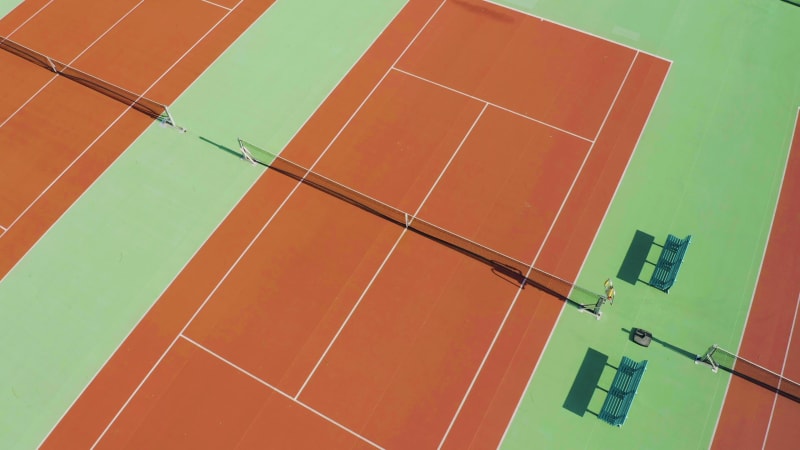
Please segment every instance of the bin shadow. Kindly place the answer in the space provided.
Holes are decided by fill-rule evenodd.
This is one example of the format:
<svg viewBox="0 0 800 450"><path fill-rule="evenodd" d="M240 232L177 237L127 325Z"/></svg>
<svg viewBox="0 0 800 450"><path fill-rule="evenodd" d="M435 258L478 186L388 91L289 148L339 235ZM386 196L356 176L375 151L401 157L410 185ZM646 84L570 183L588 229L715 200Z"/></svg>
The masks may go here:
<svg viewBox="0 0 800 450"><path fill-rule="evenodd" d="M655 336L651 336L652 342L659 344L663 347L667 349L677 353L685 357L694 361L697 357L697 354L676 346ZM634 339L634 329L621 328L621 331L627 334L631 342L635 342Z"/></svg>
<svg viewBox="0 0 800 450"><path fill-rule="evenodd" d="M593 394L596 389L605 366L608 360L608 356L591 348L588 348L581 365L570 390L563 405L564 408L583 418L587 410Z"/></svg>
<svg viewBox="0 0 800 450"><path fill-rule="evenodd" d="M651 248L654 242L654 236L648 234L640 230L636 230L626 255L617 274L617 278L633 285L640 280L641 273Z"/></svg>

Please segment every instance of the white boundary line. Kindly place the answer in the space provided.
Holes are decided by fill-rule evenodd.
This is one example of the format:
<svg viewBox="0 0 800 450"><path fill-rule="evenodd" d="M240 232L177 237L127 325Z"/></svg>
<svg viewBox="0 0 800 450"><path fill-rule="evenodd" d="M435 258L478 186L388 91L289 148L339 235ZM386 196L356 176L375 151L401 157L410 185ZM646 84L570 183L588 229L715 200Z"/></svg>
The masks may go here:
<svg viewBox="0 0 800 450"><path fill-rule="evenodd" d="M439 445L439 449L443 446L463 407L471 393L473 387L480 375L486 361L493 350L497 339L502 331L507 319L524 287L524 282L518 290L507 312L486 352L451 421ZM565 195L559 208L535 256L526 276L529 276L539 257L546 245L563 209L570 198L575 185L580 177L587 161L592 153L596 139L592 142L568 190ZM635 63L638 53L636 53L630 62L629 67L618 89L614 98L605 115L597 134L599 136L607 120L614 108L617 98L625 85L628 77ZM546 343L548 343L555 327L554 325ZM559 318L565 306L565 303L559 313ZM540 359L546 347L542 351L539 358ZM523 396L527 389L527 385L523 392ZM513 414L509 424L514 418Z"/></svg>
<svg viewBox="0 0 800 450"><path fill-rule="evenodd" d="M75 57L67 63L67 67L73 64L119 24L138 8L145 0L140 0L140 1L109 27L99 36ZM57 73L33 94L19 107L0 124L0 129L4 126L22 110L26 106L32 101L48 86L54 81L60 77ZM62 173L59 177L64 174Z"/></svg>
<svg viewBox="0 0 800 450"><path fill-rule="evenodd" d="M798 312L800 311L800 295L798 295L797 301L791 328L790 329L787 345L783 362L781 368L780 374L781 378L784 378L784 370L789 357L793 334L796 324ZM765 432L765 434L762 445L762 449L765 449L769 436L770 429L776 406L780 394L776 392L774 395L773 403L768 423ZM780 385L780 379L779 381L779 387Z"/></svg>
<svg viewBox="0 0 800 450"><path fill-rule="evenodd" d="M199 313L205 305L247 252L282 208L285 203L290 199L292 195L299 187L299 182L292 191L287 196L253 239L221 279L212 291L198 308L179 334L182 335L186 330L192 321ZM347 76L354 67L361 61L363 57L372 47L377 40L389 26L393 23L395 18L400 14L407 4L407 1L403 7L399 8L391 20L386 25L359 57L344 74L332 89L328 93L312 113L297 130L289 142L297 135L336 89ZM151 368L120 409L98 438L93 446L96 446L103 436L112 425L116 419L130 402L166 354L173 346L178 337L176 336L175 340L171 343L162 355ZM123 341L118 345L117 350L122 346L127 338L150 311L156 302L142 315L137 323L131 330ZM94 379L102 370L116 351L115 350L97 372L90 382L84 388L81 394L85 391ZM342 128L336 136L337 137L357 113L366 101L366 98L354 112L346 124ZM227 218L246 195L246 192L239 200L215 229L216 230ZM178 277L182 271L182 269L165 288L161 295L171 286ZM332 145L334 141L331 141L320 156L315 162L314 165L321 159L324 154ZM369 95L371 95L377 88L386 75L385 75L372 90ZM198 79L214 64L213 63L202 72ZM255 20L248 28L248 30L259 21ZM184 266L185 268L194 257L188 260ZM245 33L242 33L234 42L238 41ZM202 248L204 244L202 244L195 253L199 252ZM265 11L265 15L272 7L273 5ZM60 420L54 425L53 430L57 426ZM78 399L80 395L73 401L73 405ZM242 0L233 8L235 9L243 0ZM187 88L184 93L190 89ZM69 411L67 410L64 415ZM194 81L190 86L194 84Z"/></svg>
<svg viewBox="0 0 800 450"><path fill-rule="evenodd" d="M394 244L364 289L324 351L300 388L294 398L299 397L331 349L368 292L399 244L407 231L409 226L406 226L398 237ZM420 204L411 217L417 216L434 190L438 183L453 161L477 124L488 106L488 104L484 104L484 106L461 141Z"/></svg>
<svg viewBox="0 0 800 450"><path fill-rule="evenodd" d="M800 311L800 294L799 294L790 330L783 362L781 368L780 375L783 379L786 364L788 360L789 355L797 319L798 311ZM797 124L800 119L800 108L798 108L798 113L793 127L792 136L786 162L784 168L784 173L781 182L781 187L780 191L773 215L773 222L770 226L770 235L771 237L772 227L778 208L780 201L780 194L783 190L783 184L790 157L791 156ZM762 450L766 448L766 445L769 438L769 434L779 394L775 392L773 403L771 410L762 445ZM765 248L763 259L766 255L766 249L769 245L769 239ZM744 332L741 340L743 341Z"/></svg>
<svg viewBox="0 0 800 450"><path fill-rule="evenodd" d="M39 446L40 447L44 444L55 429L61 421L71 409L74 405L88 388L97 376L108 363L116 352L133 332L146 315L155 304L157 302L153 302L153 304L148 308L146 313L142 315L136 323L131 329L126 336L109 356L106 360L86 384L79 394L75 398L66 410L62 414L59 418L54 424L42 441ZM38 243L61 219L74 205L78 203L81 198L91 189L114 164L125 152L124 152L119 155L115 161L110 164L103 171L80 195L54 223L50 227L42 236L40 236L36 243L32 245L30 249L23 255L6 274L6 275L0 278L0 283L10 274L19 263ZM195 45L201 41L220 23L244 0L240 0L234 8L228 13L204 35L200 39ZM202 249L203 245L201 245L195 252L192 257L188 260L186 262L182 268L181 271L185 268L197 253ZM129 148L144 135L149 127L148 127L130 144ZM214 229L211 234L213 235L216 230L225 220L224 218ZM161 296L165 292L172 283L171 281L162 291ZM236 206L235 204L225 216L226 219ZM194 46L181 56L181 58L185 57L194 47ZM166 75L174 66L173 64L162 76L162 77ZM226 49L214 60L216 61L223 54L228 50ZM244 33L235 39L231 45L232 46ZM248 29L258 21L256 19L248 28ZM236 202L237 206L238 204L244 196L243 196ZM115 121L109 128L121 118L119 117ZM207 68L198 77L198 78L209 68ZM156 84L154 83L148 90L152 88ZM254 180L252 184L256 184L254 183L258 180ZM172 281L177 278L177 274ZM209 67L214 64L213 63L209 65ZM127 113L127 109L123 114Z"/></svg>
<svg viewBox="0 0 800 450"><path fill-rule="evenodd" d="M572 30L591 37L623 47L633 50L640 53L646 54L655 58L664 60L672 63L673 61L662 56L657 55L635 47L589 32L552 20L534 14L511 6L502 4L492 0L482 0L486 3L488 3L538 19L544 22L548 22L558 26Z"/></svg>
<svg viewBox="0 0 800 450"><path fill-rule="evenodd" d="M225 10L230 11L233 9L210 1L208 0L200 0L203 2Z"/></svg>
<svg viewBox="0 0 800 450"><path fill-rule="evenodd" d="M756 277L756 282L753 287L743 327L736 350L736 354L739 354L749 319L761 275L766 254L774 225L774 223L780 201L780 197L782 193L788 164L792 151L793 139L795 134L798 121L800 121L800 107L798 109L789 139L789 146L784 164L784 168L777 197L775 203L766 243L762 252L761 262ZM713 443L725 405L732 378L732 375L728 380L720 407L709 444L710 449Z"/></svg>
<svg viewBox="0 0 800 450"><path fill-rule="evenodd" d="M33 207L40 198L84 155L111 129L133 108L128 106L72 161L36 198L9 226L9 228L15 224L29 209ZM232 11L226 13L204 34L187 50L148 87L141 95L143 97L165 76L179 63L223 21L230 15ZM1 283L36 245L53 227L83 196L102 176L113 164L116 160L107 167L61 215L37 240L0 280ZM244 0L240 0L237 6L243 1ZM140 5L145 0L141 0ZM122 155L122 152L117 158Z"/></svg>
<svg viewBox="0 0 800 450"><path fill-rule="evenodd" d="M53 430L63 418L82 395L134 331L156 304L157 302L187 267L204 246L207 241L215 234L217 230L226 220L246 196L250 189L259 180L259 176L229 210L221 221L216 225L207 238L195 251L157 297L157 300L152 303L140 317L135 324L96 372L74 400L54 426ZM328 93L311 114L298 129L289 141L293 139L333 92L352 69L363 57L383 32L381 32L345 73ZM191 86L205 74L214 64L221 57L260 20L256 20L250 24L244 32L232 42L230 46L217 57L189 86L181 95L188 91ZM391 24L392 20L384 27L384 31ZM261 15L266 15L272 6ZM402 9L401 7L395 16L396 17ZM48 435L52 433L52 429Z"/></svg>
<svg viewBox="0 0 800 450"><path fill-rule="evenodd" d="M64 176L80 159L131 107L127 107L124 111L111 125L105 129L58 174L34 199L24 210L17 215L8 226L7 229L12 227L48 192L50 188ZM98 42L110 32L142 4L145 0L141 0L109 27L97 38L67 64L68 67L77 60L94 46ZM18 108L0 124L0 129L4 126L55 80L60 77L57 73L43 85ZM19 261L16 262L9 272L14 268ZM6 276L0 278L1 282Z"/></svg>
<svg viewBox="0 0 800 450"><path fill-rule="evenodd" d="M298 400L246 370L228 360L187 336L182 335L178 336L203 351L239 372L243 374L278 394L321 418L366 443L378 449L382 449L382 447L347 427Z"/></svg>
<svg viewBox="0 0 800 450"><path fill-rule="evenodd" d="M579 135L548 123L499 105L448 86L431 80L403 69L393 67L393 70L418 79L425 82L462 95L463 96L485 103L496 108L524 118L534 122L539 123L553 129L588 142L593 142L593 140Z"/></svg>
<svg viewBox="0 0 800 450"><path fill-rule="evenodd" d="M54 0L50 0L42 6L30 16L8 34L9 39L13 35L29 22L37 16L51 4L52 4Z"/></svg>
<svg viewBox="0 0 800 450"><path fill-rule="evenodd" d="M591 251L606 219L615 198L624 179L628 169L639 146L639 143L646 129L653 112L657 104L667 80L673 64L668 60L669 66L658 92L655 98L629 158L613 194L607 206L603 216L580 268L576 279L579 279ZM525 388L521 394L514 411L509 421L498 445L499 448L507 435L525 396L532 382L533 378L546 351L550 341L566 308L566 303L557 317L556 324L552 329L539 356Z"/></svg>

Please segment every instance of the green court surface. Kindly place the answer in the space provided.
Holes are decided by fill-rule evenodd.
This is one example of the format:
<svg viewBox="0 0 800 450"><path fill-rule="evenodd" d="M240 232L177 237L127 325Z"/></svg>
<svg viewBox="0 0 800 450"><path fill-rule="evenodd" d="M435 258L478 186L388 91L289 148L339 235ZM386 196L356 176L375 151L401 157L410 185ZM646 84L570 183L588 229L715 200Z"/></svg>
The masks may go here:
<svg viewBox="0 0 800 450"><path fill-rule="evenodd" d="M800 9L779 0L704 1L572 0L508 0L506 4L673 60L667 81L580 276L580 284L600 290L606 277L614 278L617 294L614 306L606 305L600 321L567 305L504 440L504 449L539 448L709 448L729 377L692 362L693 356L715 343L734 349L738 348L769 232L800 99ZM596 418L607 393L580 384L587 379L576 379L586 354L607 355L609 364L617 367L622 356L650 360L626 424L617 429ZM637 229L652 236L662 245L668 234L693 237L677 281L668 295L639 282L634 285L616 278ZM629 340L627 329L642 328L651 331L657 340L644 349ZM567 399L573 388L592 396L586 411ZM598 386L608 389L615 370L605 365ZM656 261L659 248L653 247L648 260ZM646 266L641 279L650 276Z"/></svg>
<svg viewBox="0 0 800 450"><path fill-rule="evenodd" d="M692 357L714 343L737 349L763 254L800 98L800 39L800 8L775 0L675 0L655 2L636 0L509 0L505 4L673 60L667 81L581 274L580 284L598 290L607 277L614 277L618 296L598 321L567 306L504 441L504 448L708 448L729 378L692 363ZM183 135L155 125L148 129L53 227L0 284L0 343L4 365L0 380L0 448L35 448L142 316L263 170L246 164L222 148L235 148L237 135L270 149L280 150L406 2L402 0L278 1L172 107L172 114L190 132ZM650 361L627 423L619 429L565 403L588 349L607 355L609 364L617 365L622 355ZM668 296L639 282L635 286L615 278L636 230L650 234L661 244L669 233L694 236L677 282ZM646 350L630 342L626 331L634 326L651 330L657 340ZM598 412L606 393L595 389L587 410ZM608 387L614 370L606 366L598 385ZM20 2L0 1L0 15Z"/></svg>
<svg viewBox="0 0 800 450"><path fill-rule="evenodd" d="M21 3L21 0L2 0L0 3L0 17L2 17L9 13L12 10Z"/></svg>
<svg viewBox="0 0 800 450"><path fill-rule="evenodd" d="M297 0L276 2L172 107L173 116L190 131L185 135L155 125L149 128L47 233L0 284L0 344L4 367L0 374L0 449L30 449L38 445L123 339L262 172L261 168L252 167L219 147L235 148L237 135L243 135L270 148L281 149L403 6L403 1L348 0L333 2Z"/></svg>

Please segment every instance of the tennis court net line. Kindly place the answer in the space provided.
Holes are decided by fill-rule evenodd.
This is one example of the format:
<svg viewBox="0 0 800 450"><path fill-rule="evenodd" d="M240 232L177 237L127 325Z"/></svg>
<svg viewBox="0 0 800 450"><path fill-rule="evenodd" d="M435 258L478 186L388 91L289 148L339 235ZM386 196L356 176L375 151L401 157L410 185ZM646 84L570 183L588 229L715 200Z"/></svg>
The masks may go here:
<svg viewBox="0 0 800 450"><path fill-rule="evenodd" d="M70 66L53 58L29 48L8 38L0 36L0 49L33 63L47 70L91 89L128 106L166 125L185 131L177 126L166 105L154 101Z"/></svg>
<svg viewBox="0 0 800 450"><path fill-rule="evenodd" d="M560 299L581 306L589 304L593 305L603 296L585 288L480 244L371 197L339 183L291 161L262 149L239 138L239 146L243 157L254 164L260 164L364 210L412 231L488 265L496 274L512 279L523 287L528 284Z"/></svg>
<svg viewBox="0 0 800 450"><path fill-rule="evenodd" d="M709 364L715 373L720 367L725 371L769 390L795 402L800 402L800 384L760 365L722 348L715 344L710 347L703 355L698 355L695 362Z"/></svg>

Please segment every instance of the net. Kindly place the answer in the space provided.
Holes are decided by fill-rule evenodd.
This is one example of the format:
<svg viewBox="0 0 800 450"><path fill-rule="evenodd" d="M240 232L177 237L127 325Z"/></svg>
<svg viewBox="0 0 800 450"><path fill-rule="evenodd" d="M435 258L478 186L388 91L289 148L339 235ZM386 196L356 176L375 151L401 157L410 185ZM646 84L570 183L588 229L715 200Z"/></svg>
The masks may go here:
<svg viewBox="0 0 800 450"><path fill-rule="evenodd" d="M514 280L522 285L531 285L563 300L582 306L589 304L594 305L603 296L552 274L546 272L438 226L341 184L284 158L266 151L250 143L240 139L239 144L243 157L252 163L257 163L265 166L353 205L428 238L490 266L496 273Z"/></svg>
<svg viewBox="0 0 800 450"><path fill-rule="evenodd" d="M6 51L63 77L89 88L128 106L166 125L184 130L177 126L166 106L96 77L22 45L8 38L0 37L0 48Z"/></svg>
<svg viewBox="0 0 800 450"><path fill-rule="evenodd" d="M725 371L751 382L796 402L800 402L800 384L784 377L777 373L733 353L723 349L716 345L712 345L704 355L698 356L696 362L704 362L710 365L715 373L720 367Z"/></svg>

